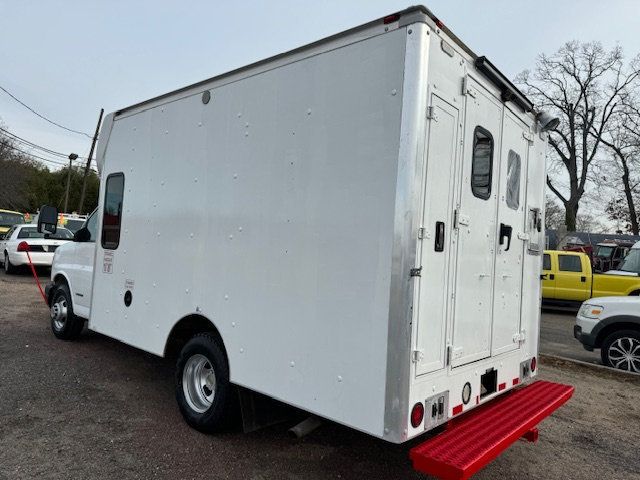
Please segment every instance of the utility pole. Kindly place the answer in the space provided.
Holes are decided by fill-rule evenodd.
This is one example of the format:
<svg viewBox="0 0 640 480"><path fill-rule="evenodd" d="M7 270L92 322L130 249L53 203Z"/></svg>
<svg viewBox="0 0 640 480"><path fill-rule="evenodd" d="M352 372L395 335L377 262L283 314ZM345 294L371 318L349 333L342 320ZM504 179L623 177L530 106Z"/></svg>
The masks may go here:
<svg viewBox="0 0 640 480"><path fill-rule="evenodd" d="M67 181L65 197L64 208L63 213L67 213L70 183L72 164L72 162L78 158L78 154L72 153L68 156L69 160L69 165L68 170Z"/></svg>
<svg viewBox="0 0 640 480"><path fill-rule="evenodd" d="M82 214L83 206L86 192L86 188L87 178L90 167L91 161L97 140L102 119L104 111L105 109L101 108L97 125L96 127L89 154L87 158L87 162L85 166L81 194L77 211L80 214Z"/></svg>

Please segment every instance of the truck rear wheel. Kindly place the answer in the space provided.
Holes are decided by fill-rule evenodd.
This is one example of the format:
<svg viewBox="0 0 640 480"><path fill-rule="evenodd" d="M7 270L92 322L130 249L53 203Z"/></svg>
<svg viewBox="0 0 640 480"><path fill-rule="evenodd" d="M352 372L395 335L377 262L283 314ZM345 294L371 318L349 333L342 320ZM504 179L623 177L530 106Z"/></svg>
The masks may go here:
<svg viewBox="0 0 640 480"><path fill-rule="evenodd" d="M221 347L212 335L204 333L195 336L183 347L177 361L176 376L176 398L181 412L186 422L196 430L206 433L211 433L227 429L235 419L237 396L235 391L229 381L229 368L227 358Z"/></svg>
<svg viewBox="0 0 640 480"><path fill-rule="evenodd" d="M52 295L50 310L51 322L51 328L53 333L58 339L67 340L73 340L79 337L84 326L84 319L74 315L69 288L66 284L59 284Z"/></svg>
<svg viewBox="0 0 640 480"><path fill-rule="evenodd" d="M5 273L8 274L12 274L16 273L16 267L12 264L11 263L9 258L8 253L4 252L4 265Z"/></svg>
<svg viewBox="0 0 640 480"><path fill-rule="evenodd" d="M601 349L601 356L603 364L614 368L633 372L640 373L640 332L632 330L622 330L613 333L606 338L603 343Z"/></svg>

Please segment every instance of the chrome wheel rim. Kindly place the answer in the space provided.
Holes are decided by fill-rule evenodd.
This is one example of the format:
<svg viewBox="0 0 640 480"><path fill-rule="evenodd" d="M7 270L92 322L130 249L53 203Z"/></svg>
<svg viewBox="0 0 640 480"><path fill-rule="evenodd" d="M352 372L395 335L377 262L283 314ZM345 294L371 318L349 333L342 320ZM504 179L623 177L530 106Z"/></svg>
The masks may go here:
<svg viewBox="0 0 640 480"><path fill-rule="evenodd" d="M608 352L609 361L614 368L640 373L640 342L638 339L631 337L623 337L614 341L609 347Z"/></svg>
<svg viewBox="0 0 640 480"><path fill-rule="evenodd" d="M50 309L51 318L54 324L54 328L58 331L62 330L66 324L67 316L67 303L65 297L59 297L55 303L53 303Z"/></svg>
<svg viewBox="0 0 640 480"><path fill-rule="evenodd" d="M216 376L212 364L207 357L201 354L195 354L188 359L183 371L182 382L183 392L186 400L190 408L198 413L205 413L211 406L215 397L216 381Z"/></svg>

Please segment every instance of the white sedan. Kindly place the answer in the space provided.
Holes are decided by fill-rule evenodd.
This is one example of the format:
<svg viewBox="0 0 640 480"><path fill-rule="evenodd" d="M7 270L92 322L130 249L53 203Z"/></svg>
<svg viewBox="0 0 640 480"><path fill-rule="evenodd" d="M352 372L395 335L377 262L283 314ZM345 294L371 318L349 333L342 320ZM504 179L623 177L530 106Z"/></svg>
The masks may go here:
<svg viewBox="0 0 640 480"><path fill-rule="evenodd" d="M72 240L74 235L68 230L64 228L58 228L56 234L50 234L38 233L36 225L15 225L8 231L3 240L0 240L0 262L2 262L6 273L14 273L17 266L29 264L27 250L31 257L32 263L36 266L51 266L53 260L54 252L59 246Z"/></svg>

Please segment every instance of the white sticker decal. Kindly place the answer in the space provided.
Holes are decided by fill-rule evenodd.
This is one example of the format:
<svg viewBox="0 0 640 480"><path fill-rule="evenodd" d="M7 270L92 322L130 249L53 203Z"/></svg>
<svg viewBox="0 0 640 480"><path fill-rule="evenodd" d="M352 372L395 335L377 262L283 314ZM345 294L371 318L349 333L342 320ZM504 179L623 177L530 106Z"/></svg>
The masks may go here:
<svg viewBox="0 0 640 480"><path fill-rule="evenodd" d="M111 251L105 251L104 253L103 264L103 273L112 274L113 270L113 259L114 253Z"/></svg>
<svg viewBox="0 0 640 480"><path fill-rule="evenodd" d="M125 282L125 290L133 290L134 286L134 281L130 279L126 279Z"/></svg>

